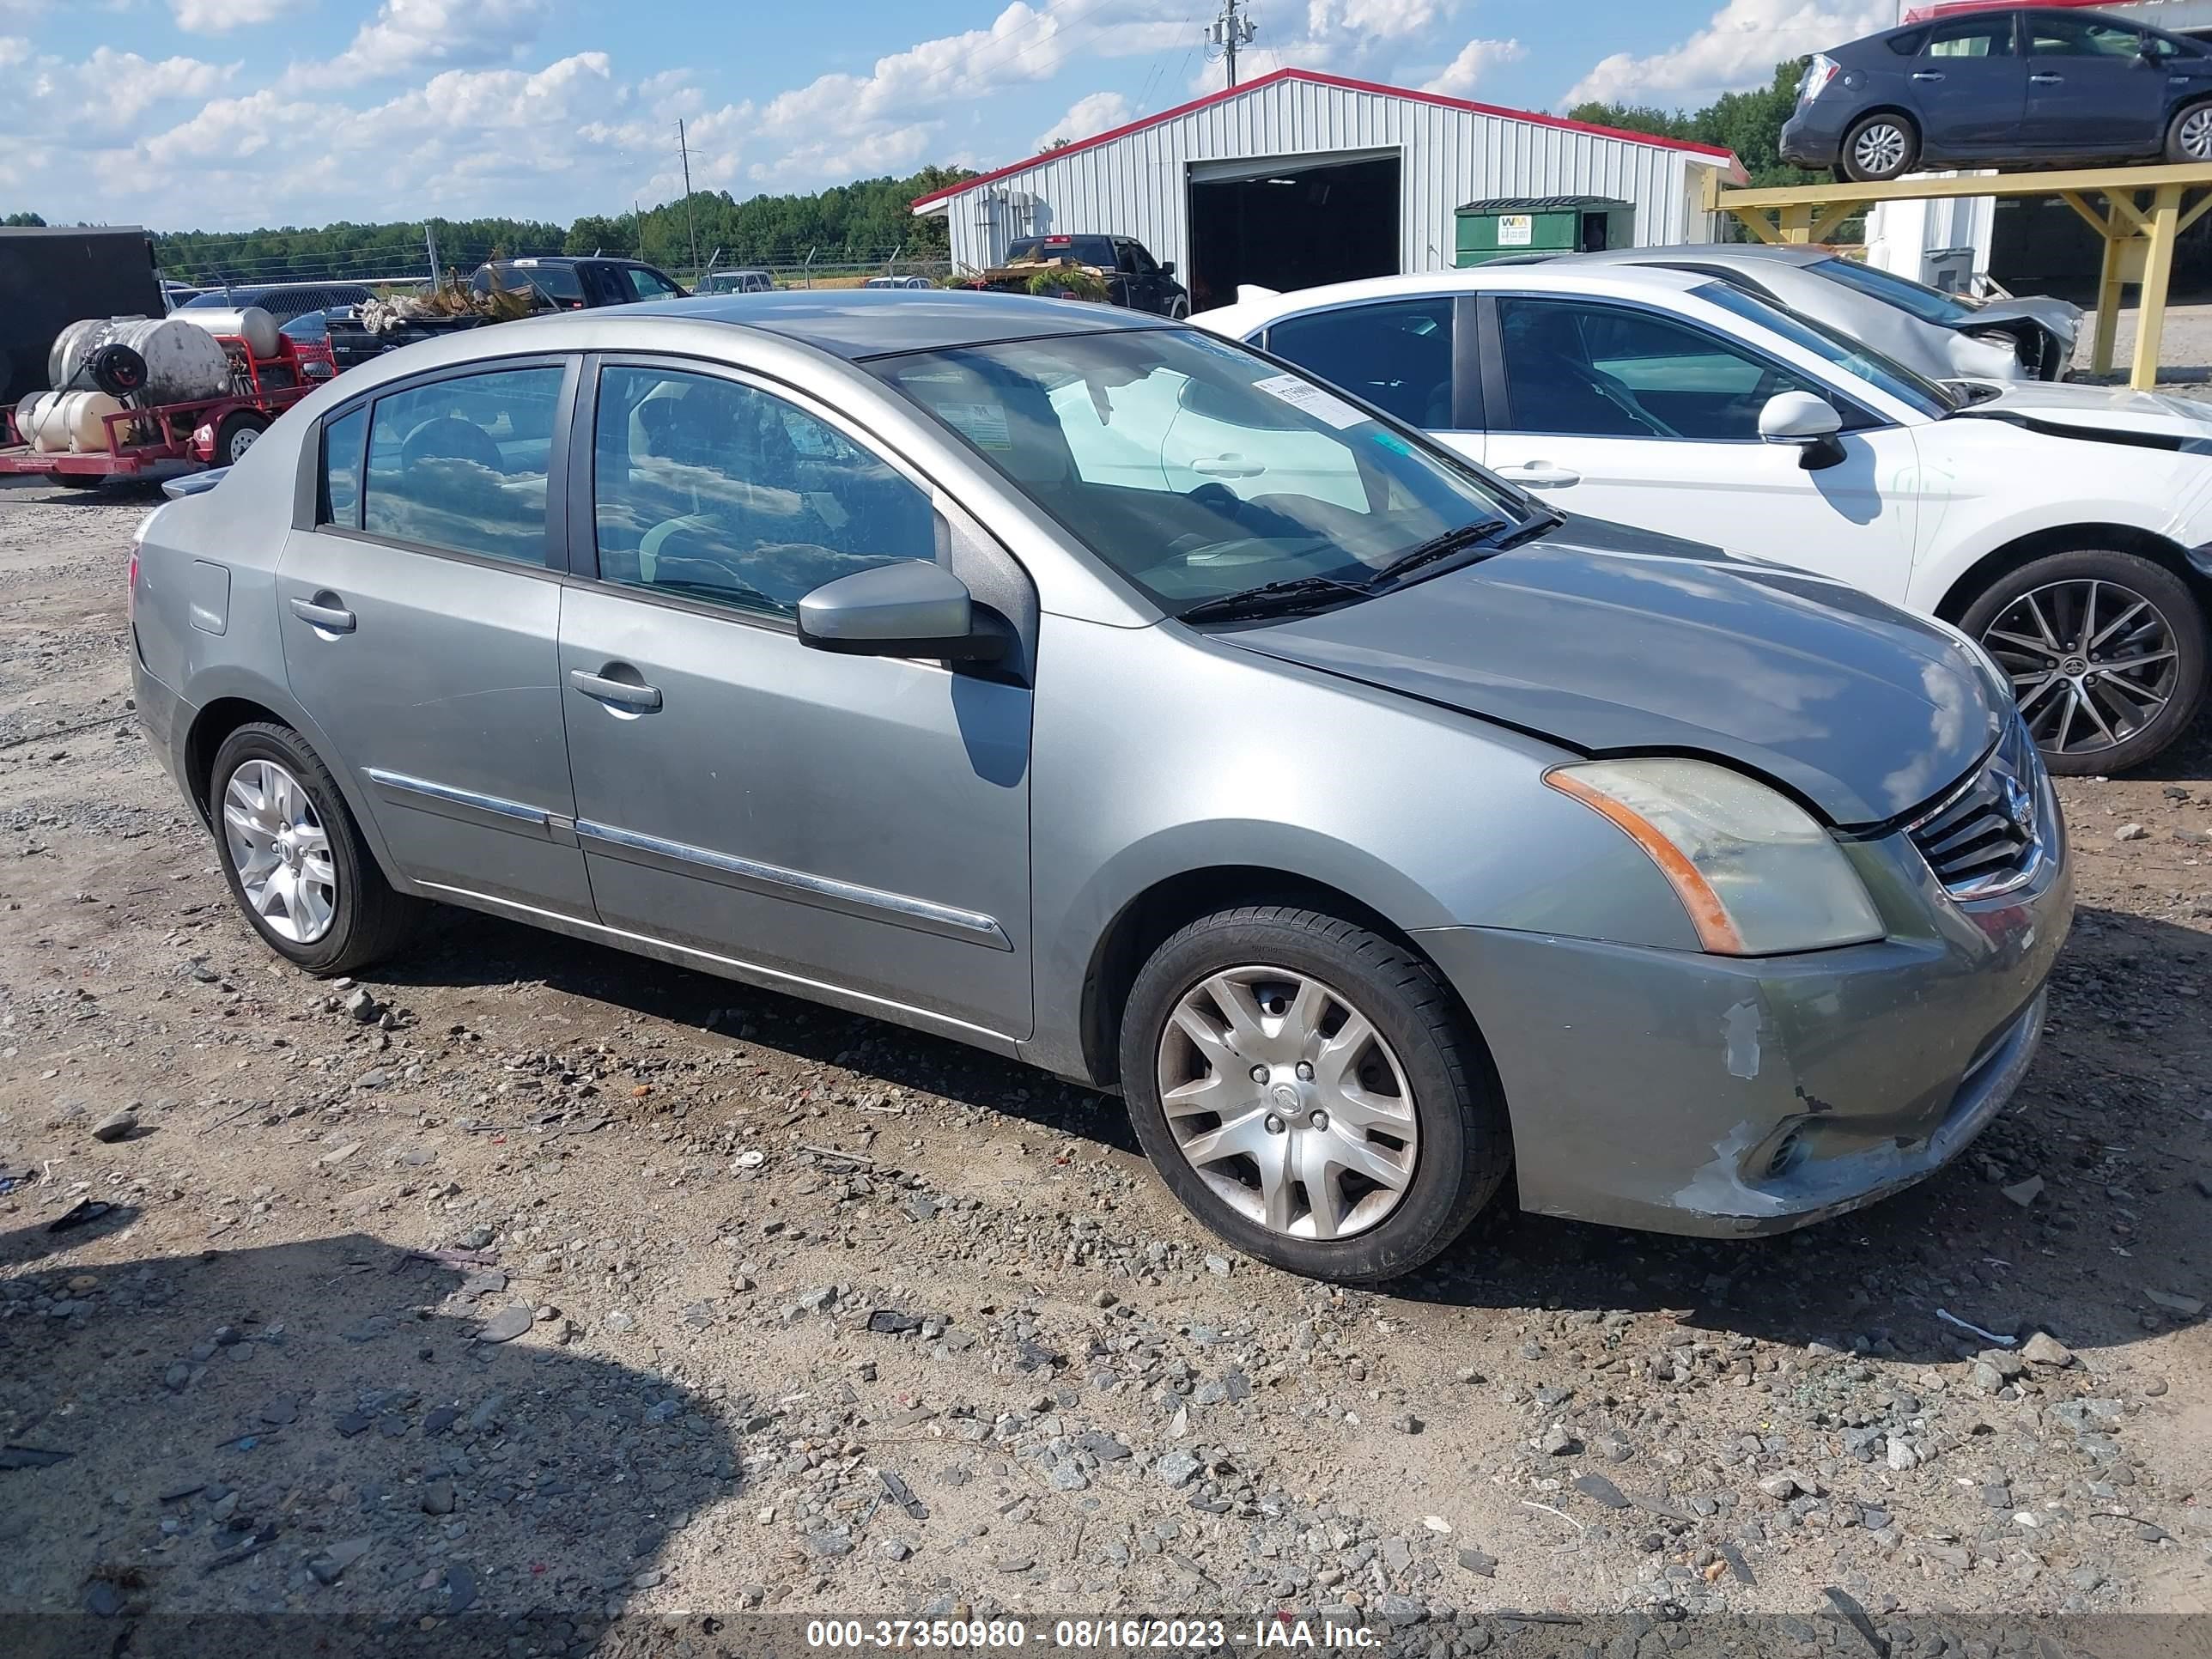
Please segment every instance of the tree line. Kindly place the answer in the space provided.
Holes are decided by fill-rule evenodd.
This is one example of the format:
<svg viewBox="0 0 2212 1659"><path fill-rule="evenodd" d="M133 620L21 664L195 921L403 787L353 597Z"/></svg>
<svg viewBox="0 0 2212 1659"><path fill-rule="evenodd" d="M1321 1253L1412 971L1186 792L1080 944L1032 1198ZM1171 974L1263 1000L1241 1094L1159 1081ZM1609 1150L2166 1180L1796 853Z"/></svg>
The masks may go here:
<svg viewBox="0 0 2212 1659"><path fill-rule="evenodd" d="M822 265L880 263L898 251L902 260L942 259L948 255L947 223L941 216L915 218L908 210L913 198L970 176L966 170L929 167L905 178L866 179L814 192L735 199L726 191L705 191L623 215L586 215L570 222L501 217L264 228L244 233L156 232L157 260L165 274L188 282L261 282L391 276L422 270L434 239L441 264L466 270L486 258L553 253L633 257L677 272L690 270L695 235L699 262L725 266L799 264L811 253Z"/></svg>
<svg viewBox="0 0 2212 1659"><path fill-rule="evenodd" d="M1827 176L1785 165L1779 155L1780 130L1794 111L1807 60L1802 57L1778 63L1768 85L1753 90L1727 93L1696 111L1672 111L1648 106L1600 101L1587 101L1569 110L1570 119L1724 147L1737 155L1755 188L1829 181Z"/></svg>

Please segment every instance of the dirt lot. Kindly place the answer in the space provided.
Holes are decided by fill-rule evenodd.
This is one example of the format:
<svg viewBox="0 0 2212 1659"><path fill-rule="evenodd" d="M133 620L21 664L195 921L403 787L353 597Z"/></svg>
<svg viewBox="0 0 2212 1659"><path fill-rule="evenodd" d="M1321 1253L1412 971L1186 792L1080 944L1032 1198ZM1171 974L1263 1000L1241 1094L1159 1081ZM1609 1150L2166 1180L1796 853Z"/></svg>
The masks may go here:
<svg viewBox="0 0 2212 1659"><path fill-rule="evenodd" d="M1863 1215L1771 1243L1687 1243L1517 1217L1485 1231L1391 1294L1339 1293L1239 1261L1185 1218L1150 1176L1115 1103L951 1045L473 915L445 915L407 957L358 986L314 982L275 961L230 910L212 856L129 713L123 610L126 534L153 498L0 490L0 1620L86 1610L121 1625L149 1613L355 1613L413 1632L466 1610L528 1621L501 1651L592 1651L617 1613L687 1641L750 1607L865 1613L1332 1611L1473 1653L1487 1610L1804 1614L1814 1650L1856 1641L1831 1586L1879 1626L1917 1613L2212 1613L2212 743L2202 736L2153 775L2065 785L2082 910L2057 975L2051 1033L2018 1105L1942 1177ZM126 1107L138 1127L110 1143L94 1127ZM85 1202L110 1207L87 1225L52 1230Z"/></svg>

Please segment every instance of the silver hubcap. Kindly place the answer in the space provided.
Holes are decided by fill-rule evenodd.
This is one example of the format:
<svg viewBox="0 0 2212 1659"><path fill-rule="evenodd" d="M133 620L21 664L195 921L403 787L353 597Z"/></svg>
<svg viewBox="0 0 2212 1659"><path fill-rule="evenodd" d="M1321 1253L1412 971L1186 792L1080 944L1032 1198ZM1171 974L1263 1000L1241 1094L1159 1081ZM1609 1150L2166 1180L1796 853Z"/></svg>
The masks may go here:
<svg viewBox="0 0 2212 1659"><path fill-rule="evenodd" d="M2168 622L2151 602L2126 587L2100 580L2075 580L2040 586L2012 602L1984 630L1982 642L2012 678L2021 712L2039 746L2051 754L2083 753L2115 746L2146 728L2170 702L2179 670Z"/></svg>
<svg viewBox="0 0 2212 1659"><path fill-rule="evenodd" d="M1887 122L1869 127L1860 134L1853 147L1853 161L1862 171L1871 173L1884 173L1899 166L1906 151L1906 138L1901 129Z"/></svg>
<svg viewBox="0 0 2212 1659"><path fill-rule="evenodd" d="M2179 130L2180 146L2194 159L2212 160L2212 106L2194 110L2185 117Z"/></svg>
<svg viewBox="0 0 2212 1659"><path fill-rule="evenodd" d="M249 906L273 933L297 944L311 944L327 933L334 920L338 890L328 836L305 789L293 775L276 763L253 758L244 763L231 775L222 800L222 826L228 851Z"/></svg>
<svg viewBox="0 0 2212 1659"><path fill-rule="evenodd" d="M1255 965L1228 969L1193 986L1177 1003L1160 1042L1157 1076L1164 1109L1182 1154L1225 1204L1273 1232L1304 1239L1333 1240L1371 1229L1396 1209L1413 1178L1419 1146L1413 1097L1401 1064L1370 1020L1341 994L1321 981L1281 968Z"/></svg>

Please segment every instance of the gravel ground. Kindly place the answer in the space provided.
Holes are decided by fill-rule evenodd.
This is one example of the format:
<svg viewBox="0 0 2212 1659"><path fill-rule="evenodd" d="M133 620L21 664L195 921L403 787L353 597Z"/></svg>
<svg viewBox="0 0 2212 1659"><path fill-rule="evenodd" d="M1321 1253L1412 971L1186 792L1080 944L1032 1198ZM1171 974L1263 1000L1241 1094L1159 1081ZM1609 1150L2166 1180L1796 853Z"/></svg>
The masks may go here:
<svg viewBox="0 0 2212 1659"><path fill-rule="evenodd" d="M122 599L128 529L152 498L0 489L0 1628L52 1633L173 1613L351 1616L398 1638L487 1618L499 1651L715 1650L717 1624L754 1609L875 1615L1200 1611L1371 1621L1416 1651L1642 1651L1680 1646L1705 1614L1765 1615L1789 1651L1946 1651L1911 1620L2212 1612L2212 1084L2211 744L2201 732L2152 775L2064 783L2082 910L2057 975L2051 1034L2018 1103L1946 1173L1869 1212L1773 1242L1702 1243L1512 1216L1386 1295L1320 1288L1242 1261L1186 1218L1149 1175L1115 1103L947 1043L467 914L445 914L407 957L357 984L303 978L258 945L129 711ZM2203 1619L2133 1626L2126 1651L2160 1650Z"/></svg>

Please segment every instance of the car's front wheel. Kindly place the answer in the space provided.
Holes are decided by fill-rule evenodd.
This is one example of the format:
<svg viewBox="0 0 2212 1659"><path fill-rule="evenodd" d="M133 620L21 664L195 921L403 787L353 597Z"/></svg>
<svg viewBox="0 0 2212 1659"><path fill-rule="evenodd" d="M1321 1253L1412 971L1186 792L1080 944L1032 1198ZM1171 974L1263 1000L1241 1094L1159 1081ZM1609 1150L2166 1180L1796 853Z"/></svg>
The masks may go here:
<svg viewBox="0 0 2212 1659"><path fill-rule="evenodd" d="M2164 146L2164 159L2170 163L2212 163L2212 102L2203 102L2177 110L2168 123Z"/></svg>
<svg viewBox="0 0 2212 1659"><path fill-rule="evenodd" d="M1252 1256L1304 1276L1346 1282L1374 1282L1414 1270L1450 1244L1496 1193L1511 1164L1510 1130L1487 1057L1450 992L1426 963L1375 932L1308 908L1252 905L1194 921L1164 942L1139 971L1125 1010L1119 1058L1123 1086L1139 1139L1169 1188L1213 1231Z"/></svg>
<svg viewBox="0 0 2212 1659"><path fill-rule="evenodd" d="M2051 772L2073 776L2121 772L2146 763L2180 736L2194 716L2205 685L2208 628L2203 610L2189 586L2171 569L2135 553L2090 549L2049 554L2008 572L1981 593L1961 617L1960 626L1986 648L2012 680L2023 716Z"/></svg>
<svg viewBox="0 0 2212 1659"><path fill-rule="evenodd" d="M296 732L275 723L253 723L234 730L217 750L210 775L211 814L222 870L234 900L266 945L296 965L319 975L343 974L380 959L400 945L419 910L417 902L392 890L374 861L327 769Z"/></svg>
<svg viewBox="0 0 2212 1659"><path fill-rule="evenodd" d="M1841 148L1841 167L1849 179L1857 182L1877 182L1894 179L1911 171L1919 157L1919 135L1909 119L1893 112L1881 112L1861 118L1846 131Z"/></svg>

